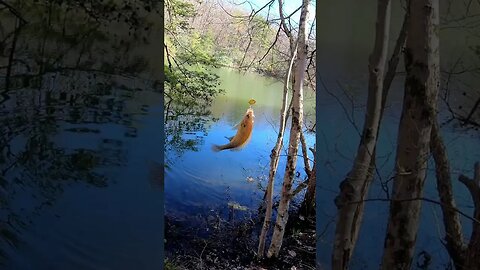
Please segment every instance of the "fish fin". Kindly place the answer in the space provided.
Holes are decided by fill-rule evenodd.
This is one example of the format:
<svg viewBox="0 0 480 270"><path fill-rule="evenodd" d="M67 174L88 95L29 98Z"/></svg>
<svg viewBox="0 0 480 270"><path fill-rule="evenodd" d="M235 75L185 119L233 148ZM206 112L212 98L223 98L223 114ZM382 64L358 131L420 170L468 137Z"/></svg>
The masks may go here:
<svg viewBox="0 0 480 270"><path fill-rule="evenodd" d="M234 136L228 137L226 136L224 137L230 141L234 138Z"/></svg>

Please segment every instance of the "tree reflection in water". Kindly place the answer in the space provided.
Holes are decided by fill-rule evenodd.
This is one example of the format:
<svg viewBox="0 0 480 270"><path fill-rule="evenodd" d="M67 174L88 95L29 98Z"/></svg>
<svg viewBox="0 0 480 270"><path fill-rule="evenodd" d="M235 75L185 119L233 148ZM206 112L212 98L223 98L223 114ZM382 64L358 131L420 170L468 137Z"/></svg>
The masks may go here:
<svg viewBox="0 0 480 270"><path fill-rule="evenodd" d="M0 1L0 250L1 262L8 258L8 253L22 241L22 232L30 226L34 217L46 206L52 205L69 186L82 184L99 188L104 188L115 183L106 174L110 169L126 165L128 155L125 151L125 141L137 137L137 126L134 121L135 115L147 111L149 105L131 101L138 98L138 93L147 91L160 92L162 88L159 82L160 67L154 56L160 59L159 44L151 41L159 40L161 20L158 16L160 5L151 1L139 1L132 3L126 0L112 1L61 1ZM109 132L112 128L122 130L123 138ZM82 140L74 140L80 136Z"/></svg>
<svg viewBox="0 0 480 270"><path fill-rule="evenodd" d="M62 92L63 85L47 91L41 90L21 89L9 94L9 98L1 105L0 112L1 133L0 140L0 177L1 195L0 232L4 243L15 247L21 239L21 230L32 221L32 215L36 215L45 205L52 205L68 186L81 183L100 188L106 187L112 183L102 171L127 164L127 154L123 148L124 140L112 138L108 134L109 124L122 126L125 139L136 137L136 128L133 119L134 115L129 107L129 102L138 90L119 87L111 78L106 78L101 82L96 81L96 87L80 88L75 91ZM69 138L76 138L79 134L86 135L95 135L95 145L78 145L74 142L69 142ZM141 85L142 89L148 89L148 85ZM107 80L112 83L106 87ZM85 72L86 77L93 75Z"/></svg>

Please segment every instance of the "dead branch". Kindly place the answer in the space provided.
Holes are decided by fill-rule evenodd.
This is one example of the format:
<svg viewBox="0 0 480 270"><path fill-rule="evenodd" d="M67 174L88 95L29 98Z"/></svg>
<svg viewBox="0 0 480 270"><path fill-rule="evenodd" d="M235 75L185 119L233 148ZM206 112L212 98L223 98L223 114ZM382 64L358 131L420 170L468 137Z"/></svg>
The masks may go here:
<svg viewBox="0 0 480 270"><path fill-rule="evenodd" d="M377 198L365 199L365 200L349 202L348 204L358 204L368 202L400 202L400 203L404 202L419 201L423 201L446 207L456 212L475 223L480 225L480 220L475 218L468 214L457 208L451 208L453 207L447 205L443 205L441 202L431 199L423 197L416 197L414 198L404 199L394 200L396 199Z"/></svg>
<svg viewBox="0 0 480 270"><path fill-rule="evenodd" d="M9 9L10 12L16 17L20 20L21 24L25 24L28 23L18 11L10 5L4 1L2 0L0 0L0 4L4 6Z"/></svg>

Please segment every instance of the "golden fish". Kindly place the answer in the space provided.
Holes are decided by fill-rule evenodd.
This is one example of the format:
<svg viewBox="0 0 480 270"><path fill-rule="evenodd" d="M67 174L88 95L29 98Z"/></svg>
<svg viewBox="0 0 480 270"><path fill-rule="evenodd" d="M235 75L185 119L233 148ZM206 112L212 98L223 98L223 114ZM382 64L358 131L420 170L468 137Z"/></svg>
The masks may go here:
<svg viewBox="0 0 480 270"><path fill-rule="evenodd" d="M252 133L254 121L254 113L252 108L248 108L241 122L239 123L236 135L230 139L230 143L223 145L213 145L212 149L216 152L223 150L230 149L237 149L242 147L246 145L250 139Z"/></svg>

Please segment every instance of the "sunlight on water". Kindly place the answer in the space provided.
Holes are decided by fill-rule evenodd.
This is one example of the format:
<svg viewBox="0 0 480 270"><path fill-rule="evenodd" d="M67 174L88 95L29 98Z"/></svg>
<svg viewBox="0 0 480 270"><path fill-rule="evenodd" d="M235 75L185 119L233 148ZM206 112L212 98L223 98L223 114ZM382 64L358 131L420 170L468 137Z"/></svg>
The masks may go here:
<svg viewBox="0 0 480 270"><path fill-rule="evenodd" d="M263 197L263 192L258 186L265 187L268 176L270 153L276 141L283 87L283 83L255 74L249 73L243 74L229 69L222 69L217 71L221 81L220 87L226 90L224 95L219 95L215 100L210 109L213 117L219 120L212 122L206 131L184 135L184 138L202 136L202 144L198 146L198 151L188 151L176 158L171 167L166 171L165 186L165 202L166 216L173 216L188 220L188 216L205 215L213 211L219 211L226 215L228 211L228 203L236 203L245 206L251 211L257 208ZM229 141L225 138L235 135L233 127L240 121L249 105L250 98L256 99L256 104L252 106L255 114L255 120L251 140L244 148L238 151L225 150L220 152L214 152L211 148L213 144L224 144ZM279 192L285 167L286 153L284 152L279 164L275 187L275 194ZM311 115L314 110L314 92L306 88L306 102L305 107L306 115ZM297 170L301 174L297 182L303 181L305 174L303 168L303 160L299 156ZM314 134L306 133L306 139L309 147L313 147L315 140ZM310 116L306 117L307 124L315 120ZM288 124L285 140L289 140ZM173 156L173 152L167 152L167 156ZM191 221L191 226L195 226L195 222Z"/></svg>

